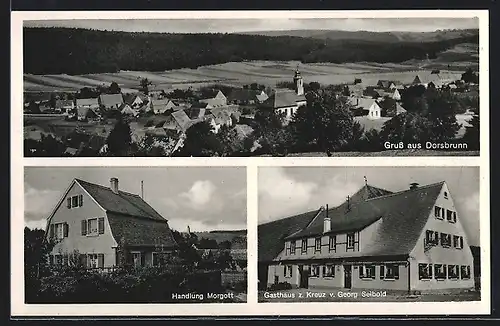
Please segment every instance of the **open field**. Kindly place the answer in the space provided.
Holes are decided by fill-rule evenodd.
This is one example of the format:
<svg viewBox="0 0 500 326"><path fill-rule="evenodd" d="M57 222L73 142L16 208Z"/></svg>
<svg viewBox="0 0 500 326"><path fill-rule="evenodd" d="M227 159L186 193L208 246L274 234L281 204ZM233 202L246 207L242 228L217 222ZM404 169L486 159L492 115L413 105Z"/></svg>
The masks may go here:
<svg viewBox="0 0 500 326"><path fill-rule="evenodd" d="M123 71L116 73L104 73L73 76L65 74L57 75L24 75L24 91L73 91L86 87L94 87L104 84L109 84L114 81L118 83L124 93L138 91L140 78L147 78L153 83L153 87L167 90L175 88L197 87L213 83L217 83L238 87L255 82L273 87L279 81L290 81L299 62L250 61L252 62L231 62L192 69L187 68L161 72ZM430 74L431 70L422 68L422 62L411 62L398 64L390 63L385 64L360 62L343 64L321 63L300 64L299 68L306 83L316 81L322 84L335 84L352 83L355 78L361 78L364 85L375 85L379 79L386 79L397 80L403 83L411 83L416 74ZM451 79L458 79L462 76L460 71L443 71L442 74ZM453 55L457 56L461 50L456 50ZM464 53L461 55L470 58L470 54Z"/></svg>
<svg viewBox="0 0 500 326"><path fill-rule="evenodd" d="M480 301L480 292L472 291L462 292L450 294L451 293L433 293L417 295L412 295L402 292L398 293L396 292L386 291L385 297L371 297L367 296L370 290L360 290L336 289L327 290L305 289L291 289L293 290L269 291L270 292L259 291L258 298L258 302L439 302L462 301ZM268 297L277 294L283 297L274 299ZM321 295L324 297L313 297ZM290 298L293 294L294 298Z"/></svg>

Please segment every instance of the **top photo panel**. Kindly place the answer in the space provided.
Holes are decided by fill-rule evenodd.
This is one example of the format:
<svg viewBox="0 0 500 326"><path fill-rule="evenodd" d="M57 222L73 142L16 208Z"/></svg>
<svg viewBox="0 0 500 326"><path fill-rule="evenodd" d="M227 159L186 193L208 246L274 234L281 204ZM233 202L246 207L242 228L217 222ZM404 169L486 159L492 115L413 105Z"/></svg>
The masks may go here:
<svg viewBox="0 0 500 326"><path fill-rule="evenodd" d="M180 18L23 20L23 120L25 157L328 157L394 156L479 156L479 81L480 63L480 17L435 17L440 12L430 11L427 17L331 18L287 18L281 15L271 18ZM481 53L484 64L488 62L487 53Z"/></svg>

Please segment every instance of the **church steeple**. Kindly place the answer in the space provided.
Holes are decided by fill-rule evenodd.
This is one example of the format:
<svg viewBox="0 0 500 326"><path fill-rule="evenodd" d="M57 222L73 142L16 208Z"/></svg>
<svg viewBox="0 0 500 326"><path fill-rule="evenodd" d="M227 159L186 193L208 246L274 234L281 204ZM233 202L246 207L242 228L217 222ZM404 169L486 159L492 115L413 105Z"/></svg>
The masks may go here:
<svg viewBox="0 0 500 326"><path fill-rule="evenodd" d="M294 77L295 90L297 95L302 95L304 94L303 81L302 77L297 64L297 66Z"/></svg>

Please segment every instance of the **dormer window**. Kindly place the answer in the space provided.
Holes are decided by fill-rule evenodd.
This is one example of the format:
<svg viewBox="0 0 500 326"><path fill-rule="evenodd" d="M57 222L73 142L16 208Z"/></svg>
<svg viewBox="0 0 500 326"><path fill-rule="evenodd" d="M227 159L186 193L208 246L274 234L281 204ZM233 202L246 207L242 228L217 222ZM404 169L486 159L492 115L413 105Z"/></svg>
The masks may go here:
<svg viewBox="0 0 500 326"><path fill-rule="evenodd" d="M76 195L67 198L67 208L70 209L83 206L83 195Z"/></svg>

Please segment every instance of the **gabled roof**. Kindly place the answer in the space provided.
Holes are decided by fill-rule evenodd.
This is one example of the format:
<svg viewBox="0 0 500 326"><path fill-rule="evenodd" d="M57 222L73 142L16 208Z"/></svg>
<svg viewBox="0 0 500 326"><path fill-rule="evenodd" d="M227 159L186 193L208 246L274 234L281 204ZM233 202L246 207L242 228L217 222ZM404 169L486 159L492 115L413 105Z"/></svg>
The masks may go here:
<svg viewBox="0 0 500 326"><path fill-rule="evenodd" d="M176 242L166 220L159 221L148 219L140 219L125 215L112 212L108 212L107 215L113 236L119 244L124 241L127 246L150 246L171 248L176 246Z"/></svg>
<svg viewBox="0 0 500 326"><path fill-rule="evenodd" d="M376 100L374 99L359 97L351 97L350 99L350 103L357 108L362 108L367 110L375 104L375 105L379 106Z"/></svg>
<svg viewBox="0 0 500 326"><path fill-rule="evenodd" d="M202 119L205 115L205 113L206 109L200 108L192 107L189 109L185 110L186 113L191 120L193 120ZM178 111L177 109L176 113Z"/></svg>
<svg viewBox="0 0 500 326"><path fill-rule="evenodd" d="M377 256L408 255L413 249L422 232L444 183L440 182L434 184L380 196L350 204L350 209L348 210L345 203L327 212L331 220L331 234L358 231L380 219L380 224L377 230L377 237L364 245L366 251L353 253L352 256ZM297 236L310 237L323 234L322 224L326 211L322 211L316 219L318 222L313 221L310 226L294 235L294 239Z"/></svg>
<svg viewBox="0 0 500 326"><path fill-rule="evenodd" d="M122 94L101 94L99 97L100 104L107 108L120 106L123 102L123 98Z"/></svg>
<svg viewBox="0 0 500 326"><path fill-rule="evenodd" d="M297 102L305 101L306 99L304 95L298 95L292 90L277 90L266 100L263 102L264 106L275 109L284 107L288 107L297 105Z"/></svg>
<svg viewBox="0 0 500 326"><path fill-rule="evenodd" d="M235 101L263 101L267 99L269 97L262 90L242 89L234 89L227 98L231 101L237 100Z"/></svg>
<svg viewBox="0 0 500 326"><path fill-rule="evenodd" d="M204 102L194 102L193 104L192 102L191 108L206 108L210 105L208 103Z"/></svg>
<svg viewBox="0 0 500 326"><path fill-rule="evenodd" d="M102 208L108 212L157 221L167 221L138 195L133 194L119 190L118 194L116 194L108 187L92 183L79 179L75 179L77 183L81 185L89 194Z"/></svg>
<svg viewBox="0 0 500 326"><path fill-rule="evenodd" d="M76 99L76 106L99 106L98 99L99 98L88 98L84 99Z"/></svg>
<svg viewBox="0 0 500 326"><path fill-rule="evenodd" d="M211 112L214 118L216 124L223 124L227 122L231 117L230 113L226 110L222 109L212 109Z"/></svg>
<svg viewBox="0 0 500 326"><path fill-rule="evenodd" d="M56 100L56 104L55 107L58 108L72 107L74 104L73 100Z"/></svg>
<svg viewBox="0 0 500 326"><path fill-rule="evenodd" d="M180 110L172 113L171 115L175 120L181 129L182 131L186 131L192 124L192 122L188 115L187 115L185 111L181 110Z"/></svg>

